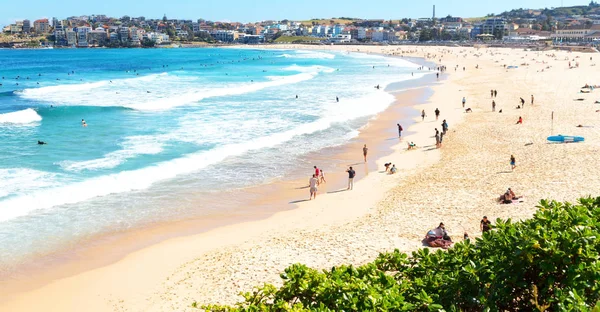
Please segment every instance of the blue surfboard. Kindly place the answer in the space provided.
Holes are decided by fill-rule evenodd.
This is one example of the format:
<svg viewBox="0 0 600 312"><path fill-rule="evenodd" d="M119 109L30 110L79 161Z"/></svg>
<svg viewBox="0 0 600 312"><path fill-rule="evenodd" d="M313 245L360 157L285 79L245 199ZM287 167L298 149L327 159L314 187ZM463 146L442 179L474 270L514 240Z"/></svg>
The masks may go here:
<svg viewBox="0 0 600 312"><path fill-rule="evenodd" d="M547 139L548 141L557 142L571 143L572 142L582 142L585 140L584 137L578 136L568 136L559 135L555 136L549 136Z"/></svg>

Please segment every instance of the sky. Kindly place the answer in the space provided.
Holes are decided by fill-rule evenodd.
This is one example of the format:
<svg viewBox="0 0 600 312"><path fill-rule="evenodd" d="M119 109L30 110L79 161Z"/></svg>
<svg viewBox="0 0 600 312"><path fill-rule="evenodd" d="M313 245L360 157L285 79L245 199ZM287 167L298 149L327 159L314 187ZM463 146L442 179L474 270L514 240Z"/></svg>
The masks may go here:
<svg viewBox="0 0 600 312"><path fill-rule="evenodd" d="M374 1L354 0L233 0L145 0L141 1L121 0L91 0L87 1L71 0L50 1L46 0L27 0L25 5L22 1L0 0L0 26L7 25L17 20L27 19L32 20L55 17L60 19L72 16L103 14L114 17L129 16L144 16L148 18L162 18L164 13L169 18L196 20L200 18L216 21L230 21L251 22L265 20L305 20L313 18L347 17L368 18L395 19L406 17L415 18L432 16L432 7L436 4L436 16L441 17L449 15L461 17L480 17L490 13L498 13L515 8L528 8L532 9L578 5L587 5L590 0L428 0L378 0Z"/></svg>

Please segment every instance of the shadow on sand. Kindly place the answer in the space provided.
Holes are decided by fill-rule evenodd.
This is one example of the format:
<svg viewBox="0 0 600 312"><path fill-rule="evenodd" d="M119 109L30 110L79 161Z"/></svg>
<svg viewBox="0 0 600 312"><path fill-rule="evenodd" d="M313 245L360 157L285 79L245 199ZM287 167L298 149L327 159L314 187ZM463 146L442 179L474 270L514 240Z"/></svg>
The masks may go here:
<svg viewBox="0 0 600 312"><path fill-rule="evenodd" d="M302 200L297 200L289 202L289 204L294 204L304 202L311 201L309 200L304 199Z"/></svg>

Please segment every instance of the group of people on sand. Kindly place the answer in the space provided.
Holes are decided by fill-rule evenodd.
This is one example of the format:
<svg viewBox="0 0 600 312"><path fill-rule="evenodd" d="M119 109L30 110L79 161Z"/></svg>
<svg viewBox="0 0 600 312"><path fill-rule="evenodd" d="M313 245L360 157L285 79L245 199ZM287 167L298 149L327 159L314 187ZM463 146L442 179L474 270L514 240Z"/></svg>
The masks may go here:
<svg viewBox="0 0 600 312"><path fill-rule="evenodd" d="M424 244L430 247L438 247L443 249L447 249L451 247L454 242L447 231L443 222L441 222L438 227L435 228L428 231L423 241ZM491 221L486 217L488 216L484 216L480 222L480 231L483 233L488 232L492 230L492 225ZM463 236L464 240L469 239L468 233L464 232Z"/></svg>
<svg viewBox="0 0 600 312"><path fill-rule="evenodd" d="M386 163L384 164L385 170L385 172L391 174L395 174L397 173L397 169L395 165L395 164L390 163Z"/></svg>
<svg viewBox="0 0 600 312"><path fill-rule="evenodd" d="M511 204L517 202L517 203L520 202L523 197L524 196L518 196L510 189L512 188L508 188L506 192L499 197L498 201L502 204Z"/></svg>
<svg viewBox="0 0 600 312"><path fill-rule="evenodd" d="M317 192L319 187L321 183L326 183L323 170L314 165L315 172L309 180L309 186L310 196L309 200L316 199ZM346 171L348 175L348 186L347 190L352 190L354 183L354 179L356 175L356 172L351 165ZM366 159L366 154L365 157Z"/></svg>

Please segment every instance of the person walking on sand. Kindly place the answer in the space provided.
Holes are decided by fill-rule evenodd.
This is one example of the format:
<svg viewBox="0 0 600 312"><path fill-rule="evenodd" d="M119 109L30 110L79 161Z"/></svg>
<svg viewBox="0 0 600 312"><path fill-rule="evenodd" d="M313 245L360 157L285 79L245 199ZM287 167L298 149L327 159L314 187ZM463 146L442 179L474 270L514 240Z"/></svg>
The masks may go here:
<svg viewBox="0 0 600 312"><path fill-rule="evenodd" d="M513 172L516 167L516 159L513 154L512 156L511 154L510 160L511 170L513 170Z"/></svg>
<svg viewBox="0 0 600 312"><path fill-rule="evenodd" d="M365 162L367 161L367 157L368 149L366 143L363 148L364 163Z"/></svg>
<svg viewBox="0 0 600 312"><path fill-rule="evenodd" d="M321 170L316 166L314 166L315 171L315 175L318 179L319 178L321 174Z"/></svg>
<svg viewBox="0 0 600 312"><path fill-rule="evenodd" d="M440 113L439 109L437 107L435 111L434 110L436 117L436 122L438 120Z"/></svg>
<svg viewBox="0 0 600 312"><path fill-rule="evenodd" d="M440 134L436 127L435 129L435 136L436 144L436 148L439 148L440 146Z"/></svg>
<svg viewBox="0 0 600 312"><path fill-rule="evenodd" d="M320 172L320 177L319 182L318 184L322 183L326 183L326 181L324 177L324 172L322 169Z"/></svg>
<svg viewBox="0 0 600 312"><path fill-rule="evenodd" d="M525 100L521 97L520 98L521 106L524 107Z"/></svg>
<svg viewBox="0 0 600 312"><path fill-rule="evenodd" d="M348 186L347 190L352 190L353 188L353 180L355 176L356 172L353 169L353 167L349 167L349 169L345 171L347 172L349 176L348 181Z"/></svg>
<svg viewBox="0 0 600 312"><path fill-rule="evenodd" d="M533 107L534 103L534 97L535 96L531 95L531 104Z"/></svg>
<svg viewBox="0 0 600 312"><path fill-rule="evenodd" d="M401 125L399 124L397 124L399 137L401 137L401 136L403 129Z"/></svg>
<svg viewBox="0 0 600 312"><path fill-rule="evenodd" d="M462 99L462 107L464 108L466 103L466 99L464 96Z"/></svg>
<svg viewBox="0 0 600 312"><path fill-rule="evenodd" d="M495 112L496 105L495 101L492 101L492 111Z"/></svg>
<svg viewBox="0 0 600 312"><path fill-rule="evenodd" d="M490 90L491 96L492 99L494 96L494 90L492 90L494 89Z"/></svg>
<svg viewBox="0 0 600 312"><path fill-rule="evenodd" d="M426 116L425 110L422 110L421 114L422 120L423 122L424 120L424 119Z"/></svg>
<svg viewBox="0 0 600 312"><path fill-rule="evenodd" d="M494 98L498 97L497 96L497 90L494 90Z"/></svg>
<svg viewBox="0 0 600 312"><path fill-rule="evenodd" d="M316 197L318 189L317 190L318 183L318 179L314 173L309 181L310 195L309 200L316 199Z"/></svg>

